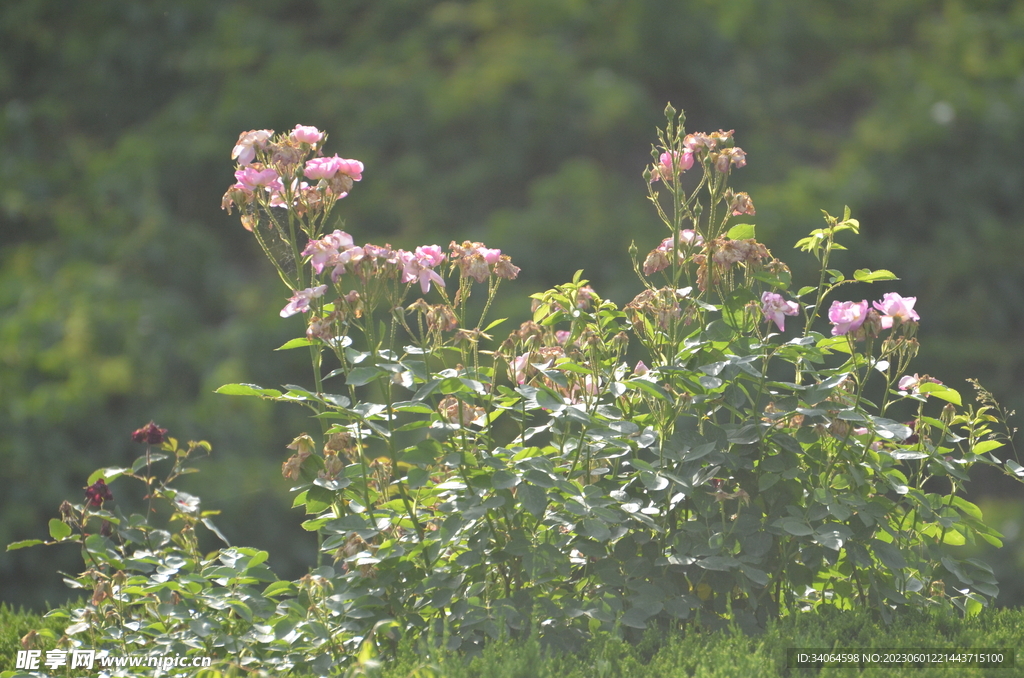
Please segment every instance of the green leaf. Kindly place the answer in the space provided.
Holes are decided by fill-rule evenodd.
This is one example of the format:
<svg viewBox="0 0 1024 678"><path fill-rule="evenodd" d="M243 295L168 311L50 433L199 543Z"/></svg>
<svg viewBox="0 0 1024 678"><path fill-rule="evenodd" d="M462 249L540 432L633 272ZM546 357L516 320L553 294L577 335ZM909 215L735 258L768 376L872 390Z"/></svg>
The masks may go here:
<svg viewBox="0 0 1024 678"><path fill-rule="evenodd" d="M495 327L507 321L507 318L503 318L493 321L482 331L486 333Z"/></svg>
<svg viewBox="0 0 1024 678"><path fill-rule="evenodd" d="M830 549L837 551L841 549L844 543L844 537L838 530L819 530L821 531L816 532L814 538L817 543Z"/></svg>
<svg viewBox="0 0 1024 678"><path fill-rule="evenodd" d="M291 340L274 350L279 351L309 346L316 343L305 337L299 337Z"/></svg>
<svg viewBox="0 0 1024 678"><path fill-rule="evenodd" d="M722 342L731 341L734 335L734 331L728 324L721 320L714 320L707 326L705 336L708 341L717 342Z"/></svg>
<svg viewBox="0 0 1024 678"><path fill-rule="evenodd" d="M40 544L44 544L44 540L34 539L29 539L15 542L8 544L6 550L11 551L34 546Z"/></svg>
<svg viewBox="0 0 1024 678"><path fill-rule="evenodd" d="M274 389L265 389L257 385L249 384L227 384L213 391L219 394L249 396L255 396L263 398L278 398L282 395L281 391Z"/></svg>
<svg viewBox="0 0 1024 678"><path fill-rule="evenodd" d="M814 530L805 522L795 518L787 517L780 520L780 525L784 531L794 536L808 536L814 533Z"/></svg>
<svg viewBox="0 0 1024 678"><path fill-rule="evenodd" d="M740 564L740 569L748 579L760 586L768 586L769 582L769 578L767 573L759 569L744 564Z"/></svg>
<svg viewBox="0 0 1024 678"><path fill-rule="evenodd" d="M259 550L255 555L253 555L245 566L245 569L253 568L265 562L269 557L269 553L263 550Z"/></svg>
<svg viewBox="0 0 1024 678"><path fill-rule="evenodd" d="M234 611L243 619L251 624L253 617L251 608L243 602L238 600L232 600L227 602L233 611Z"/></svg>
<svg viewBox="0 0 1024 678"><path fill-rule="evenodd" d="M386 373L386 371L376 366L369 366L367 367L361 367L353 369L346 377L346 384L352 386L361 386L370 383Z"/></svg>
<svg viewBox="0 0 1024 678"><path fill-rule="evenodd" d="M736 568L740 563L737 559L730 556L710 556L697 561L696 564L704 569L723 571L728 571Z"/></svg>
<svg viewBox="0 0 1024 678"><path fill-rule="evenodd" d="M637 389L642 390L655 397L662 400L671 401L672 399L670 395L664 388L657 384L644 379L631 379L620 382L632 389Z"/></svg>
<svg viewBox="0 0 1024 678"><path fill-rule="evenodd" d="M401 462L413 465L424 467L435 464L440 457L444 455L444 449L436 439L428 438L418 442L415 447L409 448L403 452L400 458Z"/></svg>
<svg viewBox="0 0 1024 678"><path fill-rule="evenodd" d="M876 282L890 280L898 280L899 278L890 271L883 269L876 270L864 269L859 269L854 272L854 279L861 282Z"/></svg>
<svg viewBox="0 0 1024 678"><path fill-rule="evenodd" d="M96 470L89 477L87 481L87 485L93 485L101 478L108 484L128 471L130 469L110 467Z"/></svg>
<svg viewBox="0 0 1024 678"><path fill-rule="evenodd" d="M49 519L49 533L52 538L57 541L61 541L71 535L72 529L69 525L58 519Z"/></svg>
<svg viewBox="0 0 1024 678"><path fill-rule="evenodd" d="M823 338L816 343L816 348L823 349L827 351L836 351L848 354L851 354L850 342L846 336L839 336Z"/></svg>
<svg viewBox="0 0 1024 678"><path fill-rule="evenodd" d="M539 518L543 515L548 502L546 490L535 485L527 484L523 484L517 489L516 494L517 498L521 501L523 508L534 517Z"/></svg>
<svg viewBox="0 0 1024 678"><path fill-rule="evenodd" d="M426 485L430 478L430 472L417 466L409 469L407 473L408 487L411 489L418 489Z"/></svg>
<svg viewBox="0 0 1024 678"><path fill-rule="evenodd" d="M930 383L926 383L919 386L919 392L923 394L928 394L949 402L962 407L962 401L961 396L958 391L942 384Z"/></svg>
<svg viewBox="0 0 1024 678"><path fill-rule="evenodd" d="M943 536L943 544L957 546L961 546L966 544L966 538L962 533L955 529L948 529Z"/></svg>
<svg viewBox="0 0 1024 678"><path fill-rule="evenodd" d="M605 542L611 539L611 532L607 525L602 521L594 518L585 518L583 522L583 530L586 535L600 542Z"/></svg>
<svg viewBox="0 0 1024 678"><path fill-rule="evenodd" d="M201 521L205 527L215 534L224 544L230 546L230 542L228 540L220 530L216 526L209 517L203 517Z"/></svg>
<svg viewBox="0 0 1024 678"><path fill-rule="evenodd" d="M727 237L734 240L748 239L755 238L755 225L751 224L735 224L727 233Z"/></svg>
<svg viewBox="0 0 1024 678"><path fill-rule="evenodd" d="M965 573L959 562L948 556L946 556L941 558L941 563L947 570L958 578L963 583L967 585L973 585L974 583L972 579Z"/></svg>
<svg viewBox="0 0 1024 678"><path fill-rule="evenodd" d="M764 270L755 271L747 274L749 277L766 283L774 287L785 290L788 289L792 281L792 275L788 269L781 269L778 273L774 273Z"/></svg>
<svg viewBox="0 0 1024 678"><path fill-rule="evenodd" d="M305 509L307 514L317 514L327 509L333 502L335 498L333 492L322 487L313 485L307 492L306 495Z"/></svg>
<svg viewBox="0 0 1024 678"><path fill-rule="evenodd" d="M973 447L972 452L977 455L981 455L987 453L1004 446L1003 442L995 440L987 440L978 443Z"/></svg>
<svg viewBox="0 0 1024 678"><path fill-rule="evenodd" d="M516 475L506 470L498 470L493 475L491 479L492 487L499 490L512 488L519 484L520 478Z"/></svg>
<svg viewBox="0 0 1024 678"><path fill-rule="evenodd" d="M553 412L558 412L562 410L566 407L565 402L561 395L545 387L540 386L536 394L536 398L538 405L546 410Z"/></svg>
<svg viewBox="0 0 1024 678"><path fill-rule="evenodd" d="M907 563L899 548L892 544L883 542L872 538L871 543L872 549L880 561L887 567L892 570L901 570L907 567ZM943 561L947 560L944 557Z"/></svg>
<svg viewBox="0 0 1024 678"><path fill-rule="evenodd" d="M645 629L647 625L645 621L654 615L639 607L633 607L626 612L620 619L621 624L632 628Z"/></svg>
<svg viewBox="0 0 1024 678"><path fill-rule="evenodd" d="M643 483L649 490L656 491L663 490L669 486L669 480L656 473L644 470L640 472L640 478Z"/></svg>
<svg viewBox="0 0 1024 678"><path fill-rule="evenodd" d="M283 594L293 595L295 591L295 587L293 583L289 581L275 581L268 585L263 592L263 597L270 597Z"/></svg>

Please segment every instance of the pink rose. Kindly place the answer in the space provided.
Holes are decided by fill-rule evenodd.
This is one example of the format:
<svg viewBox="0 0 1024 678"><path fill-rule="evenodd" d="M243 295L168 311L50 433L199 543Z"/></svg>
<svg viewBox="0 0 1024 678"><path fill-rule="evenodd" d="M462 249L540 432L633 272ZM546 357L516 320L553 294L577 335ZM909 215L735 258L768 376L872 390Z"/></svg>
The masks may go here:
<svg viewBox="0 0 1024 678"><path fill-rule="evenodd" d="M677 172L684 172L690 169L693 165L694 160L692 151L688 148L682 152L664 152L660 155L658 164L652 173L651 178L652 182L661 179L671 181ZM675 157L675 163L672 162Z"/></svg>
<svg viewBox="0 0 1024 678"><path fill-rule="evenodd" d="M236 159L240 165L246 166L255 160L256 150L264 148L269 139L274 135L273 130L252 130L241 133L232 151L231 158Z"/></svg>
<svg viewBox="0 0 1024 678"><path fill-rule="evenodd" d="M799 304L795 302L786 300L779 294L765 291L762 295L762 305L761 310L766 319L775 323L780 331L784 331L785 316L796 316L799 312Z"/></svg>
<svg viewBox="0 0 1024 678"><path fill-rule="evenodd" d="M253 192L257 187L264 187L272 191L283 191L283 186L279 176L275 170L271 169L257 170L250 167L245 167L235 172L235 176L239 183L246 189Z"/></svg>
<svg viewBox="0 0 1024 678"><path fill-rule="evenodd" d="M430 268L438 265L443 262L446 256L440 246L435 245L429 246L418 246L415 251L415 256L419 259L427 263Z"/></svg>
<svg viewBox="0 0 1024 678"><path fill-rule="evenodd" d="M406 283L419 282L422 291L425 295L430 289L431 283L435 283L441 287L445 287L445 281L432 269L444 260L445 256L439 245L417 247L415 253L401 251L401 262L403 267L402 282Z"/></svg>
<svg viewBox="0 0 1024 678"><path fill-rule="evenodd" d="M306 177L313 180L330 179L339 171L339 164L340 158L335 157L328 157L312 158L305 163L304 173Z"/></svg>
<svg viewBox="0 0 1024 678"><path fill-rule="evenodd" d="M316 127L297 125L290 134L291 138L301 143L306 143L312 145L319 143L323 138L323 133L319 131Z"/></svg>
<svg viewBox="0 0 1024 678"><path fill-rule="evenodd" d="M903 297L896 293L886 293L881 301L873 302L873 306L882 314L881 321L881 327L886 330L892 327L896 318L903 322L914 322L919 321L919 316L913 309L917 297Z"/></svg>
<svg viewBox="0 0 1024 678"><path fill-rule="evenodd" d="M315 298L322 296L327 289L327 285L321 285L316 287L294 292L287 305L280 312L280 317L288 317L301 312L308 312L310 301Z"/></svg>
<svg viewBox="0 0 1024 678"><path fill-rule="evenodd" d="M860 328L867 317L868 307L868 302L864 300L860 302L844 302L834 301L829 311L828 318L833 323L832 336L838 336L845 335Z"/></svg>
<svg viewBox="0 0 1024 678"><path fill-rule="evenodd" d="M355 181L361 181L364 166L362 162L352 159L340 159L339 170L340 172L349 176Z"/></svg>
<svg viewBox="0 0 1024 678"><path fill-rule="evenodd" d="M316 180L333 178L338 173L348 175L352 180L357 181L361 180L361 173L363 169L363 165L360 161L340 158L336 155L331 157L312 158L306 162L304 173L308 178Z"/></svg>

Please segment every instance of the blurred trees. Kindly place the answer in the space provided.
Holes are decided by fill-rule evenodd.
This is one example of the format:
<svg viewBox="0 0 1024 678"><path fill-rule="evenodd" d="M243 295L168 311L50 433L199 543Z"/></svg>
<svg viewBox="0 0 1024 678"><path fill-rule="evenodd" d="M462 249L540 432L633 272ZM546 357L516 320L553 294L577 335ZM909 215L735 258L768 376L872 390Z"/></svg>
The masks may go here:
<svg viewBox="0 0 1024 678"><path fill-rule="evenodd" d="M211 394L222 382L243 381L273 385L305 378L301 360L269 351L303 330L299 320L276 315L287 296L238 221L216 209L231 176L230 148L241 130L311 124L331 133L326 152L362 159L368 169L342 210L355 239L407 246L476 238L512 254L524 275L503 293L503 314L522 319L528 308L525 295L566 280L581 267L599 292L623 304L637 291L625 249L634 239L642 255L664 236L648 208L641 174L666 100L687 111L690 130L735 129L750 162L737 179L756 201L759 236L799 273L800 258L787 252L793 240L820 224L819 208L838 213L848 203L867 234L848 256L849 265L891 268L904 279L894 291L918 296L923 350L916 367L964 390L963 377L978 376L998 397L1020 410L1024 315L1024 207L1024 7L1011 1L915 0L762 3L751 0L516 0L315 2L199 0L59 2L55 0L12 0L0 7L0 467L7 489L0 499L0 543L41 535L62 499L77 500L89 470L131 460L130 431L153 419L179 438L210 439L215 453L193 482L232 540L270 548L278 572L293 575L313 559L313 546L283 502L282 447L307 426L300 413ZM33 604L68 595L41 551L0 554L0 598Z"/></svg>

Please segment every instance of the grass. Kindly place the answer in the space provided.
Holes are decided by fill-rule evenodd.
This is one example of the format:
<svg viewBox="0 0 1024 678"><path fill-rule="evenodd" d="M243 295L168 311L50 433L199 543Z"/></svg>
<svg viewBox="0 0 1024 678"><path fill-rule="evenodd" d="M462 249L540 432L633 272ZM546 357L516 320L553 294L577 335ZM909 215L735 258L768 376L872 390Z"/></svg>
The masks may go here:
<svg viewBox="0 0 1024 678"><path fill-rule="evenodd" d="M898 648L905 650L942 649L975 650L994 648L1016 651L1024 639L1024 609L997 609L967 620L939 611L903 613L890 626L877 621L870 611L838 612L830 610L802 614L783 619L758 636L748 636L736 631L668 633L647 632L637 644L606 636L592 639L576 653L554 652L535 638L494 642L473 658L423 643L400 645L396 659L379 663L366 653L349 671L349 675L376 678L624 678L685 677L702 678L832 676L875 676L888 678L999 677L1024 676L1024 657L1018 657L1014 668L985 668L960 664L926 668L851 668L831 667L799 669L786 667L787 648L858 651ZM23 636L35 629L42 640L39 649L51 649L61 634L60 622L0 606L0 676L13 676L14 657ZM203 671L196 678L214 678L234 674Z"/></svg>

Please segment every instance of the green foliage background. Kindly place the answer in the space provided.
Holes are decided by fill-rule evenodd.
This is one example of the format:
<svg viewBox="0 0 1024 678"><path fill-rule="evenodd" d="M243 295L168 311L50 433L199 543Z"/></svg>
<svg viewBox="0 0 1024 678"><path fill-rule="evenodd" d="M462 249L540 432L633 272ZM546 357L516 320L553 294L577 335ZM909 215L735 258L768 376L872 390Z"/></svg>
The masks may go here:
<svg viewBox="0 0 1024 678"><path fill-rule="evenodd" d="M314 558L315 544L289 509L280 468L287 442L308 426L299 412L212 394L224 382L301 383L308 369L298 356L270 351L302 331L301 320L277 317L287 295L247 233L217 206L232 177L231 146L241 130L310 124L330 132L327 152L363 160L366 176L342 208L354 239L405 247L475 238L511 254L524 273L502 295L498 317L526 319L526 295L567 280L581 267L600 294L623 304L639 291L625 253L631 240L645 253L663 237L640 178L666 100L687 111L690 130L735 129L749 160L735 181L755 199L759 238L799 271L801 259L788 246L820 222L821 207L837 214L848 203L866 233L841 266L892 269L904 279L892 291L918 296L922 346L918 367L957 388L974 375L1010 408L1023 409L1024 308L1024 5L1008 0L794 0L785 3L701 0L374 0L352 1L106 0L10 0L0 5L0 478L0 543L42 536L62 499L78 500L88 472L135 458L129 433L153 418L177 437L211 440L215 453L188 487L224 513L218 523L233 542L268 549L279 576L298 576ZM0 599L38 606L68 596L54 566L75 571L78 554L33 549L0 555ZM1024 551L1015 537L994 561L1008 604L1024 600L1011 575L1024 564ZM1003 498L996 527L1015 535L1022 513ZM1000 484L981 478L975 487L1000 500Z"/></svg>

